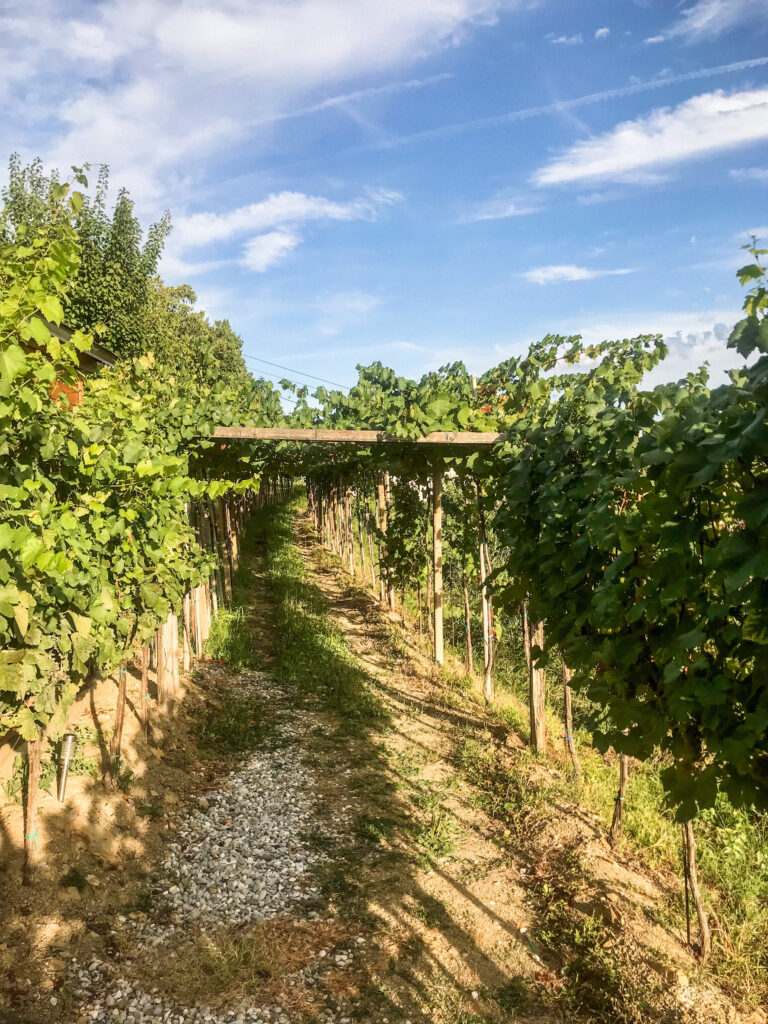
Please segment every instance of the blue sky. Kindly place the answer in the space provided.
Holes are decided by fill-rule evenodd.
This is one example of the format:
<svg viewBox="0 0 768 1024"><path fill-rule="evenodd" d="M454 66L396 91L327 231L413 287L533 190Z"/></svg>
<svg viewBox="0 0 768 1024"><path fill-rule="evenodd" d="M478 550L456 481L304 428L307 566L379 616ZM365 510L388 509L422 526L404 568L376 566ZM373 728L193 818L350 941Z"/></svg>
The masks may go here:
<svg viewBox="0 0 768 1024"><path fill-rule="evenodd" d="M66 169L71 163L110 163L114 185L127 185L145 222L170 207L175 226L161 271L169 283L191 282L211 317L227 317L244 339L245 353L349 385L356 363L378 359L412 376L459 358L478 373L548 332L581 333L590 339L661 331L673 349L664 376L679 376L708 358L717 377L733 361L723 342L740 309L741 293L733 272L744 260L738 247L749 231L768 233L768 5L754 0L535 0L216 0L125 0L83 4L66 0L0 4L0 147Z"/></svg>

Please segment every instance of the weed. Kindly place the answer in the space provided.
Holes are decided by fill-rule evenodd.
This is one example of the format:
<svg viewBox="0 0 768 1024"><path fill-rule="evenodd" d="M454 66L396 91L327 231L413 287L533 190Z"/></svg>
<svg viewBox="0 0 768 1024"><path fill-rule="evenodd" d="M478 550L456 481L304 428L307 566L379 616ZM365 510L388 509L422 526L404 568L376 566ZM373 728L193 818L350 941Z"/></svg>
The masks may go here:
<svg viewBox="0 0 768 1024"><path fill-rule="evenodd" d="M366 814L359 816L355 824L355 831L357 836L362 842L375 844L391 843L395 836L399 824L394 819L382 816L373 817Z"/></svg>
<svg viewBox="0 0 768 1024"><path fill-rule="evenodd" d="M87 885L87 879L83 871L76 867L70 867L66 873L60 878L59 885L64 888L73 887L77 889L81 892L84 891Z"/></svg>
<svg viewBox="0 0 768 1024"><path fill-rule="evenodd" d="M191 727L204 750L217 756L224 757L240 755L258 746L272 730L274 722L272 716L268 714L266 704L250 692L246 697L228 689L216 695L217 701L197 713Z"/></svg>

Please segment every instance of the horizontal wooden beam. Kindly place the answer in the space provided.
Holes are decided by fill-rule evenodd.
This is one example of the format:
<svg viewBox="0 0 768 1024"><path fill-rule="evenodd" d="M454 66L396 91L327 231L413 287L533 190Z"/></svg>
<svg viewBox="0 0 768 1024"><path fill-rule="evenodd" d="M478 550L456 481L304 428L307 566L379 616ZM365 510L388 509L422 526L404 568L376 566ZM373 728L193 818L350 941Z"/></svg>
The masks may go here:
<svg viewBox="0 0 768 1024"><path fill-rule="evenodd" d="M477 448L490 446L505 439L506 434L491 432L464 432L460 431L436 432L417 438L404 438L383 432L373 430L315 429L293 428L276 428L230 427L220 426L215 428L213 438L246 439L269 441L286 441L320 443L399 444L458 445Z"/></svg>

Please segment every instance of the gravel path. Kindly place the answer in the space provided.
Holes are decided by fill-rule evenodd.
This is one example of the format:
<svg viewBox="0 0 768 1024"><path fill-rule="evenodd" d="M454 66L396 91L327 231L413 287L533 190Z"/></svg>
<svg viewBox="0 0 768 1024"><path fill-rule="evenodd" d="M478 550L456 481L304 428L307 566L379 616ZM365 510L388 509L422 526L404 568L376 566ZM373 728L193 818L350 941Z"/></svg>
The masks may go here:
<svg viewBox="0 0 768 1024"><path fill-rule="evenodd" d="M133 930L136 941L145 949L162 944L187 922L212 925L250 923L285 914L301 918L303 905L318 894L309 870L324 857L302 840L302 834L315 823L315 802L312 795L313 775L305 763L300 740L315 723L312 714L290 707L290 716L279 714L274 738L230 773L221 785L180 814L178 830L153 886L159 902L171 911L169 925L154 920L134 921L123 918L119 923ZM159 1021L216 1024L244 1024L251 1021L290 1024L291 1018L278 1006L244 1006L239 1011L214 1011L205 1007L185 1008L172 1005L155 991L146 991L123 976L127 967L95 959L88 964L70 963L70 976L78 998L78 1024L155 1024ZM249 690L263 698L267 694L271 708L288 708L288 698L265 673L248 672L232 680L240 693ZM352 961L353 950L336 952L334 958L339 966ZM317 1018L342 1024L350 1019L328 1013ZM311 985L316 980L305 971L300 980ZM318 916L314 910L302 915L309 920Z"/></svg>

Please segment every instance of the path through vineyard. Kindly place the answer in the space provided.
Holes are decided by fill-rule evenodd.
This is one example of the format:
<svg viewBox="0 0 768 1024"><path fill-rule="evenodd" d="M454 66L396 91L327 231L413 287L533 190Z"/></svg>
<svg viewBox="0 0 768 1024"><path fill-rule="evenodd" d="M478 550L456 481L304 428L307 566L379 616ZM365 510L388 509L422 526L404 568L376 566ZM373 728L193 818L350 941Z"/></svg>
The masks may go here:
<svg viewBox="0 0 768 1024"><path fill-rule="evenodd" d="M675 882L614 858L592 817L571 806L542 803L548 768L526 760L518 737L488 722L476 695L440 680L414 634L376 603L361 581L354 582L318 544L307 518L269 507L255 517L240 573L248 637L265 672L207 663L196 681L204 697L208 685L245 701L254 747L231 778L209 776L205 796L187 796L150 869L147 899L101 921L95 896L87 934L105 937L85 955L74 941L65 960L67 981L50 1010L46 1001L22 1021L221 1021L436 1022L442 1024L493 1022L638 1021L722 1022L740 1020L724 998L699 978L678 934L667 933L658 923ZM244 882L238 871L256 850L262 859Z"/></svg>

